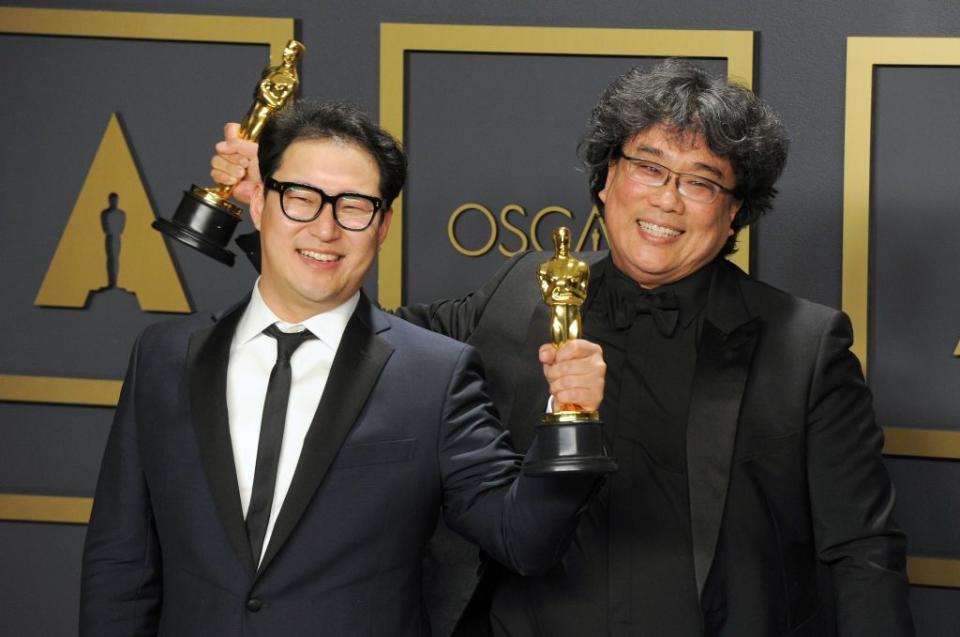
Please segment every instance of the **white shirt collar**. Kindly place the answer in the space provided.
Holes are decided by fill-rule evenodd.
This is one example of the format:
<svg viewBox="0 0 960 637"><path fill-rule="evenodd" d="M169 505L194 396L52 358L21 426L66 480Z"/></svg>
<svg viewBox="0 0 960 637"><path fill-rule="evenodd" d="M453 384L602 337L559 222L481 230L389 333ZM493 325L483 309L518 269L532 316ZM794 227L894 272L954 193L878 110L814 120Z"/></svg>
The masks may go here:
<svg viewBox="0 0 960 637"><path fill-rule="evenodd" d="M239 347L261 334L266 327L275 324L282 330L291 332L300 331L299 326L306 328L320 340L336 351L345 328L359 301L359 291L342 304L328 311L317 314L298 324L287 323L279 318L267 305L259 291L259 277L253 288L250 301L237 327L233 341L233 347Z"/></svg>

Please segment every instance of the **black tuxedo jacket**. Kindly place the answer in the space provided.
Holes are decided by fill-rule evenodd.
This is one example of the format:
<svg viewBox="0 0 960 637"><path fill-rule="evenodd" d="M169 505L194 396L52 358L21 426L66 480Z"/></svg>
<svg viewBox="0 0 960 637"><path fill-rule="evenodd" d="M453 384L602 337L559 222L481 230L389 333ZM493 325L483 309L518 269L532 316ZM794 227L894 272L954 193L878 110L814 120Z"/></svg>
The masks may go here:
<svg viewBox="0 0 960 637"><path fill-rule="evenodd" d="M841 312L798 299L754 280L726 261L721 261L711 284L697 359L687 426L687 467L694 565L705 635L735 637L912 636L905 571L905 538L891 520L894 493L881 459L882 432L875 423L871 397L855 357L848 350L852 337L849 321ZM673 635L668 625L642 634L644 601L636 583L646 576L633 539L643 486L630 458L644 449L623 424L620 431L609 432L620 466L591 506L561 564L545 576L526 578L491 572L494 628L515 635ZM400 316L478 347L488 372L492 396L519 449L526 449L547 400L547 387L537 364L536 349L548 340L548 314L537 287L536 270L544 255L533 253L512 259L484 288L464 299L402 309ZM605 255L596 253L580 257L593 262ZM487 601L475 597L470 609Z"/></svg>
<svg viewBox="0 0 960 637"><path fill-rule="evenodd" d="M372 308L363 297L348 324L259 571L255 567L246 538L228 428L225 394L230 343L245 303L219 316L197 315L148 327L136 343L104 457L85 547L81 599L81 635L259 636L338 635L414 636L428 634L421 597L421 553L442 509L446 523L521 573L542 570L558 559L574 528L576 512L592 488L592 481L518 478L521 458L512 450L487 397L477 355L472 348L415 327Z"/></svg>

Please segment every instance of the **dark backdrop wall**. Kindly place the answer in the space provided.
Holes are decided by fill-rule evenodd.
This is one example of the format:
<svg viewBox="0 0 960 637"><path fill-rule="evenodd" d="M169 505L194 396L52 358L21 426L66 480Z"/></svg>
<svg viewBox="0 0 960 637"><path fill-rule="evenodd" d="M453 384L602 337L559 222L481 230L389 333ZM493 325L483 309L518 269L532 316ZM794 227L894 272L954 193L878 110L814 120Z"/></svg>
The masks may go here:
<svg viewBox="0 0 960 637"><path fill-rule="evenodd" d="M269 53L267 45L24 34L11 27L7 7L291 18L307 50L301 64L302 94L357 101L377 117L388 96L381 95L381 24L398 23L753 31L753 88L782 113L793 140L775 211L752 232L751 269L759 278L820 303L842 307L844 284L868 287L869 375L880 423L889 429L887 462L899 492L898 517L910 536L912 604L921 636L956 636L960 620L960 424L956 394L960 381L960 273L956 248L960 225L956 106L960 101L960 8L954 0L811 2L706 1L584 2L370 2L351 4L253 0L0 2L0 57L3 61L0 186L0 635L75 635L80 557L85 525L117 387L136 333L172 312L142 311L146 283L92 293L84 308L35 305L83 191L114 112L149 204L123 190L111 201L112 185L90 194L108 214L80 234L89 250L68 263L105 277L104 227L126 224L119 247L121 275L148 282L156 262L130 257L133 247L147 245L134 231L153 215L169 217L190 183L207 184L208 159L226 121L241 118ZM504 206L519 207L509 218L528 238L534 215L552 206L570 211L545 215L538 234L542 242L562 220L580 233L592 209L574 151L596 94L616 75L650 57L421 51L406 54L403 136L411 157L411 177L404 201L403 300L419 301L468 292L493 271L524 239L498 221ZM937 65L884 64L873 71L868 232L844 240L845 134L848 40L850 36L947 37L958 49L954 60ZM246 262L230 269L188 248L167 243L174 275L153 276L177 284L194 310L229 304L249 289L256 275ZM868 278L843 281L844 246L870 246ZM455 210L467 204L453 235L467 250L481 248L492 233L483 207L496 219L497 236L490 252L469 258L449 240L448 223ZM111 13L94 18L62 15L65 26L91 19L111 23ZM700 60L718 72L727 71L726 58ZM55 379L52 386L22 379ZM376 278L367 287L376 296Z"/></svg>

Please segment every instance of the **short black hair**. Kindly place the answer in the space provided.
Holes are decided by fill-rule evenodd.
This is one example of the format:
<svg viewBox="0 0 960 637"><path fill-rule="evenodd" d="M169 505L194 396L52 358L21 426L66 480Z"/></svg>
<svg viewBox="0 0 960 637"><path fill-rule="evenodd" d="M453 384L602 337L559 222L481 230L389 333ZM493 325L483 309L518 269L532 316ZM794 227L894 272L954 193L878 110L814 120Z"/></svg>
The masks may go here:
<svg viewBox="0 0 960 637"><path fill-rule="evenodd" d="M649 69L635 68L618 78L605 89L591 114L588 131L577 148L588 171L591 196L602 213L603 205L598 196L605 186L609 164L621 155L623 146L637 134L655 125L662 125L680 140L690 134L702 135L712 153L730 160L736 179L732 194L743 202L731 225L735 232L720 251L724 256L736 250L736 234L770 209L777 192L774 186L785 166L789 144L786 131L779 116L749 89L708 73L688 60L668 59Z"/></svg>
<svg viewBox="0 0 960 637"><path fill-rule="evenodd" d="M380 196L384 201L383 210L389 209L405 183L407 167L406 157L398 141L384 130L372 122L368 115L357 106L346 102L326 101L304 98L289 103L266 122L259 141L258 159L261 177L266 180L278 168L283 154L289 145L298 140L327 139L337 140L353 144L369 152L378 165Z"/></svg>

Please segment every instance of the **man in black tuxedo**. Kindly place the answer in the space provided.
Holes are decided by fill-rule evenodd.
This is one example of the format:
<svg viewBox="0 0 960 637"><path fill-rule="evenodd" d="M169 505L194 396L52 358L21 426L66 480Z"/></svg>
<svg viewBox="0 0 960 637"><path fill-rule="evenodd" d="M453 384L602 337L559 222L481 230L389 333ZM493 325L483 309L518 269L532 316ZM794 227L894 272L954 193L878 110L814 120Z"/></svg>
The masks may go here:
<svg viewBox="0 0 960 637"><path fill-rule="evenodd" d="M905 568L905 537L890 518L895 494L881 459L882 438L858 361L850 352L851 326L844 313L799 299L753 279L723 258L735 249L736 234L770 209L787 155L787 137L778 117L749 90L710 76L688 62L669 60L650 70L635 69L614 81L601 96L580 149L590 174L590 190L605 219L610 254L580 255L592 263L592 277L583 311L586 338L601 345L608 368L601 411L620 471L610 476L580 521L573 543L558 566L540 577L517 576L490 565L460 627L467 634L562 636L745 637L912 636ZM492 396L519 449L528 446L550 392L531 358L548 326L548 310L540 301L534 274L544 255L528 254L513 258L485 287L462 299L401 309L400 316L478 347L489 372ZM249 152L229 140L214 160L215 176L244 175L233 153Z"/></svg>
<svg viewBox="0 0 960 637"><path fill-rule="evenodd" d="M415 636L428 634L421 596L421 554L442 510L445 522L510 568L528 574L544 570L560 557L594 484L593 477L521 477L521 457L514 452L486 394L478 356L473 348L422 329L375 309L359 289L390 226L390 206L405 180L405 157L396 142L353 106L305 101L285 110L265 126L259 151L259 167L266 180L253 191L250 214L261 235L262 273L250 295L231 309L152 325L137 340L104 457L84 552L80 626L81 636L354 635ZM589 367L599 360L599 347L581 342L578 350Z"/></svg>

